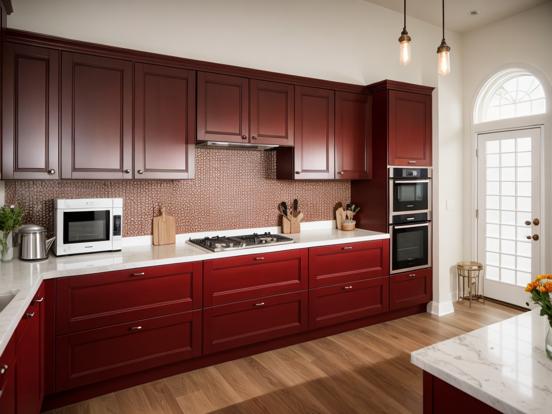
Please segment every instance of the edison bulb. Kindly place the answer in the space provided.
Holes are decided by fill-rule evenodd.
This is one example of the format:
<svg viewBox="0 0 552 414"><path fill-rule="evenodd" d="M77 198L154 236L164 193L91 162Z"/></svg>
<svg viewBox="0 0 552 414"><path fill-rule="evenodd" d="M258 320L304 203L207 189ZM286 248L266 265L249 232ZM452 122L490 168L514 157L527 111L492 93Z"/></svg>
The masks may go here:
<svg viewBox="0 0 552 414"><path fill-rule="evenodd" d="M411 60L411 45L410 40L404 39L406 40L400 41L400 64L403 65L407 65Z"/></svg>

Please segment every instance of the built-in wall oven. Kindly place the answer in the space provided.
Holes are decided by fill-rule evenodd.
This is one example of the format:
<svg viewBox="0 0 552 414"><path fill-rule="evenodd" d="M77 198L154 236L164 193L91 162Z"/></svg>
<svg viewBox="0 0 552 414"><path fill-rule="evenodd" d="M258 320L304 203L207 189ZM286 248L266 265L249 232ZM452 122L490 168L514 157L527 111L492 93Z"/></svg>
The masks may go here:
<svg viewBox="0 0 552 414"><path fill-rule="evenodd" d="M389 171L389 191L390 195L389 210L389 218L391 249L390 259L391 273L398 273L422 268L430 267L432 262L431 251L432 236L431 209L432 196L431 191L431 170L427 168L417 168L391 167Z"/></svg>

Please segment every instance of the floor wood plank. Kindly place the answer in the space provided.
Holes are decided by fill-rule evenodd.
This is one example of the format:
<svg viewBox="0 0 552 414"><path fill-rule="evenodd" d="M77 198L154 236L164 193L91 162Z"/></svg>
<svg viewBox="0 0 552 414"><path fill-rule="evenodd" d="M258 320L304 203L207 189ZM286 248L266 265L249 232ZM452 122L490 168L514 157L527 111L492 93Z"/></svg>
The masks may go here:
<svg viewBox="0 0 552 414"><path fill-rule="evenodd" d="M488 302L484 304L474 303L471 309L465 304L455 304L456 313L441 318L427 314L420 314L232 361L186 373L124 390L51 411L50 414L87 414L110 413L126 414L145 413L168 414L230 414L347 413L422 413L422 371L410 363L410 352L423 347L502 320L517 315L520 311L494 303Z"/></svg>

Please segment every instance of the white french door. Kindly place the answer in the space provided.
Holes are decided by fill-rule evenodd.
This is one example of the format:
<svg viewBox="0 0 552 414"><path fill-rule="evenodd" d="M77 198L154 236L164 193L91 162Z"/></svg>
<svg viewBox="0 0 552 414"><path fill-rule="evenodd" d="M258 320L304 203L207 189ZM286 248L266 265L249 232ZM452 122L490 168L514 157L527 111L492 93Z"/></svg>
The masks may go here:
<svg viewBox="0 0 552 414"><path fill-rule="evenodd" d="M478 261L485 263L485 295L506 302L525 307L528 297L524 290L525 285L540 271L541 265L540 257L542 238L541 191L541 128L524 129L478 134Z"/></svg>

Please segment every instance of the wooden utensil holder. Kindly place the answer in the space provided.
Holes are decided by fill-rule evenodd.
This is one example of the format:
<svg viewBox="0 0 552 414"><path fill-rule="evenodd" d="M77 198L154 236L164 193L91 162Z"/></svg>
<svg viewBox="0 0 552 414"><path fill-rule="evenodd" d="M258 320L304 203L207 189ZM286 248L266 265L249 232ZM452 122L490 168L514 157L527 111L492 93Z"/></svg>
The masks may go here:
<svg viewBox="0 0 552 414"><path fill-rule="evenodd" d="M299 215L295 217L290 215L288 216L282 216L282 233L287 234L295 234L300 233L300 223L303 218L303 214L299 212Z"/></svg>

